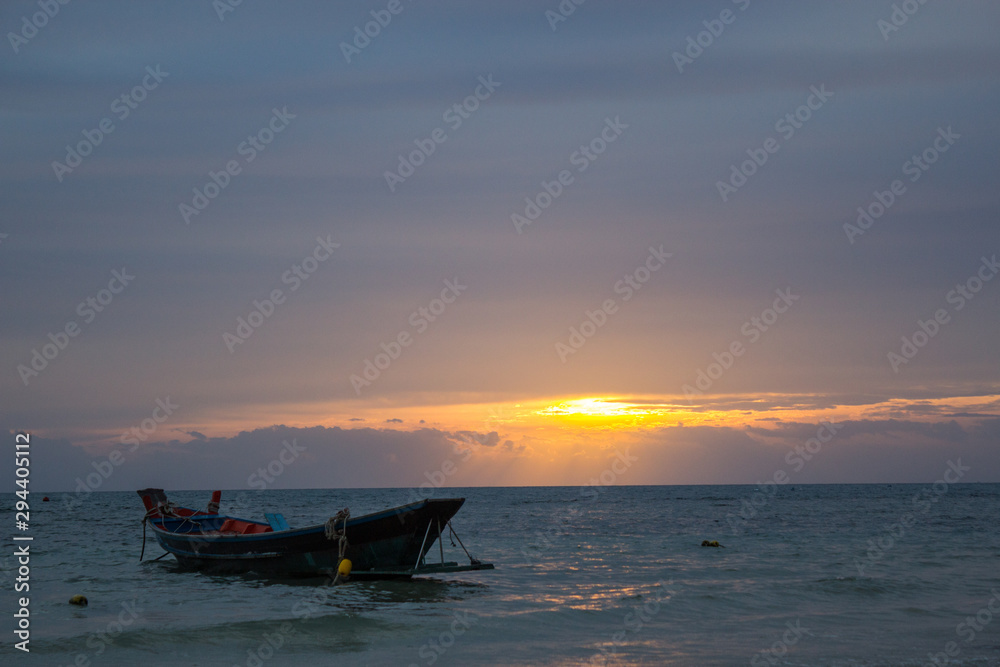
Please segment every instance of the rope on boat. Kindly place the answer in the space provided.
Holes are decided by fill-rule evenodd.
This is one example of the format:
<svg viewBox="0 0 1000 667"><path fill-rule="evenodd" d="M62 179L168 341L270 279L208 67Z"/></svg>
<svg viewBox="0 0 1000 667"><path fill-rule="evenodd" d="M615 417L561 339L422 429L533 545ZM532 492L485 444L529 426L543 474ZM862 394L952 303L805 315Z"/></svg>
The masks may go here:
<svg viewBox="0 0 1000 667"><path fill-rule="evenodd" d="M344 561L348 540L346 534L346 525L351 513L348 507L338 511L336 515L328 520L325 525L325 535L328 540L338 540L338 556L337 573L331 585L335 585L341 581L341 565ZM338 522L342 522L342 526L339 530L337 526Z"/></svg>
<svg viewBox="0 0 1000 667"><path fill-rule="evenodd" d="M150 518L154 515L159 515L163 517L178 518L183 519L178 528L189 522L196 526L201 527L200 522L194 521L188 516L182 516L174 512L175 505L169 501L157 503L157 506L147 511L142 519L143 531L143 542L140 557L140 563L143 560L146 542L146 526ZM166 552L152 561L159 560L170 553Z"/></svg>

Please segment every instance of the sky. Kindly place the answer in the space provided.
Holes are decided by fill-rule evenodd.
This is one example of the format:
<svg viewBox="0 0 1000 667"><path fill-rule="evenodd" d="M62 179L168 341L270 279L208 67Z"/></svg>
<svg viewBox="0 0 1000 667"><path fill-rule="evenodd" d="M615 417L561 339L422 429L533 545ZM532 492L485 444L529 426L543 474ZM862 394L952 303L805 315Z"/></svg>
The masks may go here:
<svg viewBox="0 0 1000 667"><path fill-rule="evenodd" d="M276 488L655 484L933 482L960 459L965 481L1000 482L1000 284L997 170L1000 145L1000 7L991 2L569 2L295 2L47 3L17 0L0 5L0 281L0 425L10 443L21 430L32 434L32 488L56 491ZM13 490L13 461L4 456L2 489Z"/></svg>

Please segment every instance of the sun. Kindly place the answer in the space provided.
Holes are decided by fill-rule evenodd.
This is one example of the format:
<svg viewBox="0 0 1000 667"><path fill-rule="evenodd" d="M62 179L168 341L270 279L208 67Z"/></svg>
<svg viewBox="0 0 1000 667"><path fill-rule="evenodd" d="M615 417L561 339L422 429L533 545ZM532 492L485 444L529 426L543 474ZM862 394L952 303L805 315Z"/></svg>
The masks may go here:
<svg viewBox="0 0 1000 667"><path fill-rule="evenodd" d="M650 397L646 396L592 396L550 401L530 413L538 423L579 429L628 430L642 430L691 425L712 425L741 423L746 421L747 415L745 410L707 410L682 404L675 396Z"/></svg>
<svg viewBox="0 0 1000 667"><path fill-rule="evenodd" d="M613 399L594 397L589 397L564 401L541 410L537 411L537 414L567 416L571 415L584 416L597 416L610 417L628 415L649 414L656 411L638 407L628 403Z"/></svg>
<svg viewBox="0 0 1000 667"><path fill-rule="evenodd" d="M539 417L584 428L631 428L669 421L675 415L674 406L657 405L653 406L641 403L634 403L622 398L610 397L584 397L565 400L547 406L533 413Z"/></svg>

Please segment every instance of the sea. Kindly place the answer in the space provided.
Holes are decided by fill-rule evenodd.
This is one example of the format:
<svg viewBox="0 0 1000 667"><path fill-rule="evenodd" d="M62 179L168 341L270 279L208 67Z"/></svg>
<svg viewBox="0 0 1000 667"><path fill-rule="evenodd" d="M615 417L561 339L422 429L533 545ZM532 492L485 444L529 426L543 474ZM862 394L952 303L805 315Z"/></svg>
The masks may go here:
<svg viewBox="0 0 1000 667"><path fill-rule="evenodd" d="M93 666L214 665L253 667L288 665L560 665L1000 665L1000 484L949 484L942 480L935 484L530 487L526 488L363 489L223 491L222 511L234 503L247 518L262 518L263 512L282 512L293 528L322 522L345 506L356 516L403 504L418 496L466 498L452 525L473 557L496 565L493 571L465 572L404 581L350 581L332 587L326 579L286 580L180 571L148 533L143 563L142 505L135 492L94 492L73 506L71 494L54 493L47 504L31 493L29 592L13 592L20 575L10 528L1 558L3 631L0 664ZM29 654L15 648L19 597L29 597ZM167 492L177 504L205 507L209 491ZM466 555L445 533L444 559L467 561ZM0 496L13 525L15 496ZM70 605L73 595L87 596L88 607Z"/></svg>

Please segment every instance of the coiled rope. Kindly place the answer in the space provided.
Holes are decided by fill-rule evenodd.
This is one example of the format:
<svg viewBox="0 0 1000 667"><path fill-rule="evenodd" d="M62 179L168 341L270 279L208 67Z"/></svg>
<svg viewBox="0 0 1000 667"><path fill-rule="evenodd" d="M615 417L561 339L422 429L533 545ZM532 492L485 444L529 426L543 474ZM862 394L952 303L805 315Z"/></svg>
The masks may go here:
<svg viewBox="0 0 1000 667"><path fill-rule="evenodd" d="M331 585L335 585L341 581L341 576L340 567L345 557L348 541L346 534L346 525L351 513L348 507L338 511L336 515L328 520L325 525L325 535L328 540L338 540L338 561L336 569L336 575ZM337 523L342 523L342 527L338 530Z"/></svg>

